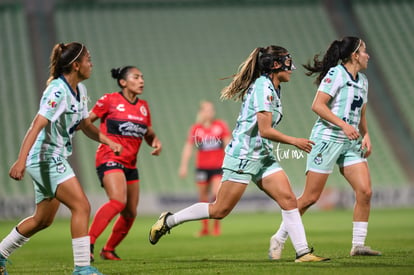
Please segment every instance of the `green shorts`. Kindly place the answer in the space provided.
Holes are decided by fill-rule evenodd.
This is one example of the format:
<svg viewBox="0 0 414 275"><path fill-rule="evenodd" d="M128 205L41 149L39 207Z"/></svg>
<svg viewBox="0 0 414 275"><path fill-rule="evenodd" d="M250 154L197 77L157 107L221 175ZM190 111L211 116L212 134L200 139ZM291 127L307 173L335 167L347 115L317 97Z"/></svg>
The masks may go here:
<svg viewBox="0 0 414 275"><path fill-rule="evenodd" d="M316 143L312 150L308 155L307 160L306 172L311 171L319 173L328 174L332 173L336 163L340 167L344 167L363 162L366 162L366 158L363 157L364 153L361 147L361 139L357 140L347 141L343 143L334 142L325 140L319 140L313 141Z"/></svg>
<svg viewBox="0 0 414 275"><path fill-rule="evenodd" d="M58 185L63 182L75 176L74 172L69 164L66 159L59 157L52 157L46 161L42 161L37 163L33 163L26 167L26 171L29 173L32 178L34 186L35 194L35 199L36 205L45 199L56 197L55 196L56 190Z"/></svg>
<svg viewBox="0 0 414 275"><path fill-rule="evenodd" d="M235 158L226 154L224 159L222 168L223 170L222 182L226 181L230 181L242 183L247 184L252 180L255 184L263 178L269 175L283 170L279 163L277 162L276 158L272 155L267 156L262 159L258 160L241 159Z"/></svg>

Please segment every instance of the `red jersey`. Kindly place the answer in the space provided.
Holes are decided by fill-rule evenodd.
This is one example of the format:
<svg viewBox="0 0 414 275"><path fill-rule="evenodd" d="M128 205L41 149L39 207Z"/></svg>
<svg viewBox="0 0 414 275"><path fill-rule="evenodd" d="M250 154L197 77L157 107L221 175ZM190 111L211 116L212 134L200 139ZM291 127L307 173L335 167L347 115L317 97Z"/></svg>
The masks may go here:
<svg viewBox="0 0 414 275"><path fill-rule="evenodd" d="M220 169L224 158L224 139L230 136L229 130L225 122L220 120L214 120L210 127L206 128L202 125L198 123L194 124L190 129L187 141L195 145L197 149L196 162L196 168L203 169Z"/></svg>
<svg viewBox="0 0 414 275"><path fill-rule="evenodd" d="M143 139L149 127L151 127L151 119L149 107L146 101L138 98L132 103L127 100L120 91L110 94L106 94L98 100L92 110L101 120L100 127L100 131L106 135L112 140L122 145L123 149L121 155L116 156L108 145L100 144L96 153L96 167L108 161L114 161L120 163L126 167L132 169L136 168L137 155Z"/></svg>

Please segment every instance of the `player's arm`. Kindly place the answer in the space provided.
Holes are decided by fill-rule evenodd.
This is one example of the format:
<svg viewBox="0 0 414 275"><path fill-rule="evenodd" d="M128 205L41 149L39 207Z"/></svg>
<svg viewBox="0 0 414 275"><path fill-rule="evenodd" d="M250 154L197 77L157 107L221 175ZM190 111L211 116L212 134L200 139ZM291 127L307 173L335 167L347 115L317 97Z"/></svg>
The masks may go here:
<svg viewBox="0 0 414 275"><path fill-rule="evenodd" d="M147 133L145 134L144 138L148 145L155 149L151 152L151 154L156 156L160 155L160 154L162 150L162 144L156 135L152 127L148 127Z"/></svg>
<svg viewBox="0 0 414 275"><path fill-rule="evenodd" d="M99 130L91 121L89 117L87 117L80 122L80 127L83 132L87 136L91 139L104 144L108 145L114 153L118 155L121 153L122 149L122 145L118 144L119 143L114 142L101 132Z"/></svg>
<svg viewBox="0 0 414 275"><path fill-rule="evenodd" d="M18 158L15 162L10 169L9 174L10 177L16 180L19 180L23 179L24 175L27 157L38 135L42 129L46 127L49 122L49 120L43 116L38 113L33 120L30 127L27 131L22 143L19 154L18 153Z"/></svg>
<svg viewBox="0 0 414 275"><path fill-rule="evenodd" d="M314 143L310 140L303 138L298 138L286 135L272 127L272 112L262 111L257 113L256 114L258 123L258 127L259 131L261 137L266 138L274 142L278 142L286 144L290 144L308 153L310 152Z"/></svg>
<svg viewBox="0 0 414 275"><path fill-rule="evenodd" d="M359 126L359 130L363 138L362 141L361 149L364 151L365 151L364 157L368 157L371 153L372 149L372 147L368 131L366 116L366 105L365 103L362 107L361 112L361 117Z"/></svg>
<svg viewBox="0 0 414 275"><path fill-rule="evenodd" d="M328 106L328 102L333 98L328 94L320 91L318 91L314 99L312 106L312 110L319 116L323 119L341 128L349 139L352 140L359 138L359 132L354 127L347 123L343 120L335 115Z"/></svg>
<svg viewBox="0 0 414 275"><path fill-rule="evenodd" d="M89 114L89 118L91 122L92 123L93 123L98 119L99 119L98 115L97 115L92 111L90 111Z"/></svg>
<svg viewBox="0 0 414 275"><path fill-rule="evenodd" d="M186 141L186 142L184 145L181 156L181 160L179 170L179 175L181 178L185 178L187 175L188 171L188 167L189 161L192 155L193 149L193 145L190 141Z"/></svg>

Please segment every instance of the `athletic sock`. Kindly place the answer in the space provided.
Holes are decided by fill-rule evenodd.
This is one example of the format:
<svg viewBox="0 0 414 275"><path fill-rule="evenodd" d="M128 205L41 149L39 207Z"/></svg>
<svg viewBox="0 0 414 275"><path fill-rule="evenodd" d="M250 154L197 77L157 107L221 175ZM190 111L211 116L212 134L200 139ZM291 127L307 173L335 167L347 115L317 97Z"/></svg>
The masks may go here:
<svg viewBox="0 0 414 275"><path fill-rule="evenodd" d="M282 221L278 230L272 237L275 236L276 238L279 242L284 244L286 241L289 235L288 236L288 231L286 229L283 221Z"/></svg>
<svg viewBox="0 0 414 275"><path fill-rule="evenodd" d="M353 222L353 232L352 245L353 247L358 246L364 246L367 233L368 222Z"/></svg>
<svg viewBox="0 0 414 275"><path fill-rule="evenodd" d="M74 265L77 266L89 266L90 264L90 237L88 236L83 236L85 237L81 237L72 239L72 244L74 261Z"/></svg>
<svg viewBox="0 0 414 275"><path fill-rule="evenodd" d="M284 226L288 232L290 238L295 249L297 255L301 255L310 251L308 245L306 238L304 227L302 222L300 214L297 208L290 210L282 210L282 214Z"/></svg>
<svg viewBox="0 0 414 275"><path fill-rule="evenodd" d="M201 219L202 227L201 232L205 233L209 233L209 220L207 219L203 219L202 221Z"/></svg>
<svg viewBox="0 0 414 275"><path fill-rule="evenodd" d="M4 258L8 258L14 251L23 245L31 239L27 238L18 232L17 227L16 227L12 229L12 230L0 243L0 253Z"/></svg>
<svg viewBox="0 0 414 275"><path fill-rule="evenodd" d="M115 249L119 244L125 238L128 233L134 222L135 218L125 217L121 215L120 215L116 221L113 227L112 232L109 238L104 247L104 250L110 251L114 251Z"/></svg>
<svg viewBox="0 0 414 275"><path fill-rule="evenodd" d="M112 219L124 209L125 206L126 205L116 200L110 200L110 201L101 206L97 211L95 215L89 230L89 233L91 244L95 243L97 238L101 235Z"/></svg>
<svg viewBox="0 0 414 275"><path fill-rule="evenodd" d="M167 225L171 228L184 222L189 221L205 219L209 219L209 203L196 203L172 215L168 216L166 221Z"/></svg>

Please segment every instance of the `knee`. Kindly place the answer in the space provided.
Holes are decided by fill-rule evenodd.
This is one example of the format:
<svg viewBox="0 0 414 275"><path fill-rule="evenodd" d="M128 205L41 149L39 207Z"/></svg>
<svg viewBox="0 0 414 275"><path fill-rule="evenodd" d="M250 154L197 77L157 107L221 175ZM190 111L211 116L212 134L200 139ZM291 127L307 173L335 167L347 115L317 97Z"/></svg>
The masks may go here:
<svg viewBox="0 0 414 275"><path fill-rule="evenodd" d="M367 188L362 188L362 189L357 191L356 194L356 200L360 201L369 202L371 200L372 194L372 189L369 187L365 187Z"/></svg>

